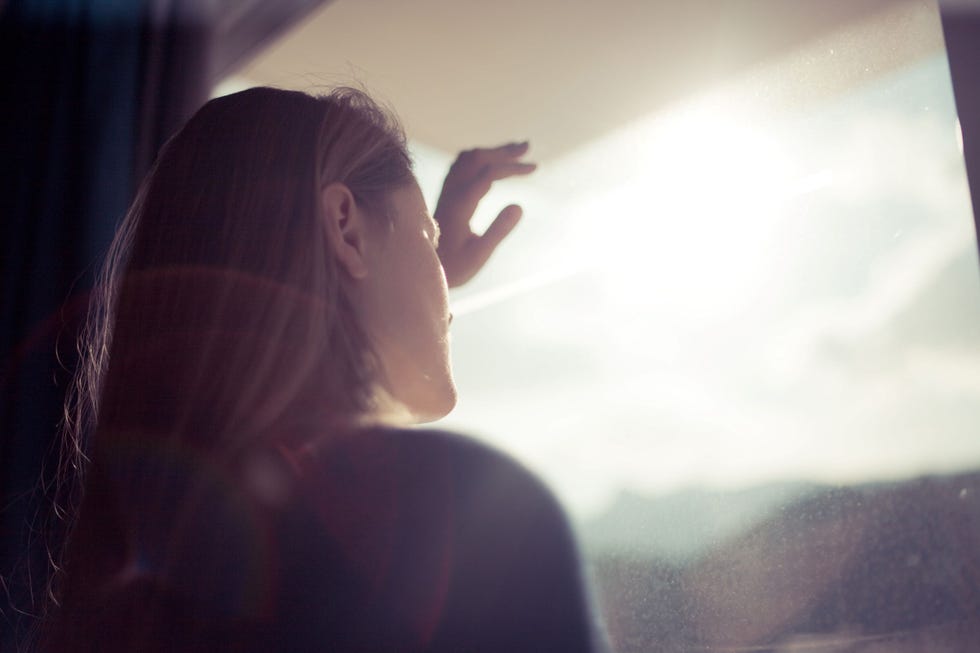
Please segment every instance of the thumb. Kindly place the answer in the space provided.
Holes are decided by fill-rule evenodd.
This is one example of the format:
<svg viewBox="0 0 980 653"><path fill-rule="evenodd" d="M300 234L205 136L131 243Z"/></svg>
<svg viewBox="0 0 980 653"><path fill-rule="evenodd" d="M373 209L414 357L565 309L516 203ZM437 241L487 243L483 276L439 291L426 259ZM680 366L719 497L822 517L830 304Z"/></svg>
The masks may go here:
<svg viewBox="0 0 980 653"><path fill-rule="evenodd" d="M511 205L506 207L502 210L480 238L480 247L483 251L485 257L488 257L516 226L520 220L523 214L522 208L518 205Z"/></svg>
<svg viewBox="0 0 980 653"><path fill-rule="evenodd" d="M450 287L456 287L468 281L482 268L500 243L516 226L522 215L522 209L516 205L510 205L501 211L482 236L472 236L466 244L459 260L460 266L456 268L446 264L450 261L444 261L444 267Z"/></svg>

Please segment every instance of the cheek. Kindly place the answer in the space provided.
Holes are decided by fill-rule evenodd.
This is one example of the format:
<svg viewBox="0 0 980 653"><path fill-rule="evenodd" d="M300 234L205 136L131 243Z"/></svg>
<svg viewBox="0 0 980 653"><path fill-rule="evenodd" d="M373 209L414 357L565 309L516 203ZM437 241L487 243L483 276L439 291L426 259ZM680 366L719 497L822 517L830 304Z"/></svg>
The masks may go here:
<svg viewBox="0 0 980 653"><path fill-rule="evenodd" d="M446 359L448 352L448 288L443 270L435 254L430 250L428 257L422 259L425 263L417 277L417 285L414 293L418 318L419 339L417 346L442 360ZM440 361L431 361L436 365Z"/></svg>
<svg viewBox="0 0 980 653"><path fill-rule="evenodd" d="M438 289L438 294L439 302L444 314L443 317L448 314L449 296L448 282L443 268L440 262L436 259L433 276L435 280L433 286Z"/></svg>
<svg viewBox="0 0 980 653"><path fill-rule="evenodd" d="M448 290L444 273L436 255L429 247L404 258L401 265L392 266L388 273L387 305L380 307L385 315L383 327L395 339L401 341L403 346L430 352L433 345L440 344L445 340L448 314Z"/></svg>
<svg viewBox="0 0 980 653"><path fill-rule="evenodd" d="M416 259L417 267L413 276L416 282L415 295L420 303L428 307L437 318L444 319L448 313L448 286L444 271L435 252L430 246L426 245L424 249Z"/></svg>

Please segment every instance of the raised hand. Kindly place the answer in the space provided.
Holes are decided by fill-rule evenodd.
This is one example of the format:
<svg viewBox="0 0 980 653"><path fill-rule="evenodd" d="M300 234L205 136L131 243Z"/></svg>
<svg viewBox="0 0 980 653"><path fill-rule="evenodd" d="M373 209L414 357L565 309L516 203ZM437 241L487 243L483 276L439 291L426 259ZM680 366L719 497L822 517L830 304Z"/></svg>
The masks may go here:
<svg viewBox="0 0 980 653"><path fill-rule="evenodd" d="M441 230L438 252L450 287L456 287L468 281L482 268L498 245L515 227L522 215L522 208L514 203L502 210L483 235L477 235L472 231L470 223L477 205L490 189L494 181L510 177L529 174L536 169L536 164L520 161L529 148L528 142L506 144L495 148L477 148L461 152L446 176L434 216Z"/></svg>

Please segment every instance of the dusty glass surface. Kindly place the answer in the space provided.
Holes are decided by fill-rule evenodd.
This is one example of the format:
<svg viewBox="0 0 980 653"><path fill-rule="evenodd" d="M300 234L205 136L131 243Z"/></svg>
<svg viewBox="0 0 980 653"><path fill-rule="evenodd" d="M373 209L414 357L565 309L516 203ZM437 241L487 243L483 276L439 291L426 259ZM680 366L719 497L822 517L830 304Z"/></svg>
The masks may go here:
<svg viewBox="0 0 980 653"><path fill-rule="evenodd" d="M816 98L793 102L793 87L810 83L798 66L761 68L645 118L551 163L526 181L503 183L486 202L484 225L504 202L518 199L526 209L526 219L474 286L454 296L453 350L461 403L443 425L475 433L514 454L550 482L572 514L583 543L611 640L616 650L843 651L969 650L980 637L980 286L975 235L946 60L942 52L914 58ZM431 205L450 157L418 145L419 176Z"/></svg>

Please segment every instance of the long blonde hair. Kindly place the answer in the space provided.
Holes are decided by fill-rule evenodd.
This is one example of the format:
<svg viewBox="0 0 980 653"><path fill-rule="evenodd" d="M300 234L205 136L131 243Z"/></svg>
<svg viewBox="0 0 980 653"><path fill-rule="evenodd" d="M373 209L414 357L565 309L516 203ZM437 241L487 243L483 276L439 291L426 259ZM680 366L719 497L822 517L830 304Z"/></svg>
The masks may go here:
<svg viewBox="0 0 980 653"><path fill-rule="evenodd" d="M145 459L196 459L218 464L263 438L288 436L374 412L379 366L352 304L346 280L331 253L320 215L319 190L333 181L346 184L356 199L383 219L389 191L414 179L403 132L391 115L358 90L339 89L321 97L269 88L257 88L211 100L165 145L115 237L93 296L88 325L81 342L82 360L66 410L61 500L70 531L65 574L57 573L53 594L64 601L50 641L61 647L76 637L73 615L103 578L130 563L133 533L160 530L140 515L158 488L173 486L173 470L148 469ZM192 492L194 471L181 481ZM106 532L124 540L107 544Z"/></svg>

